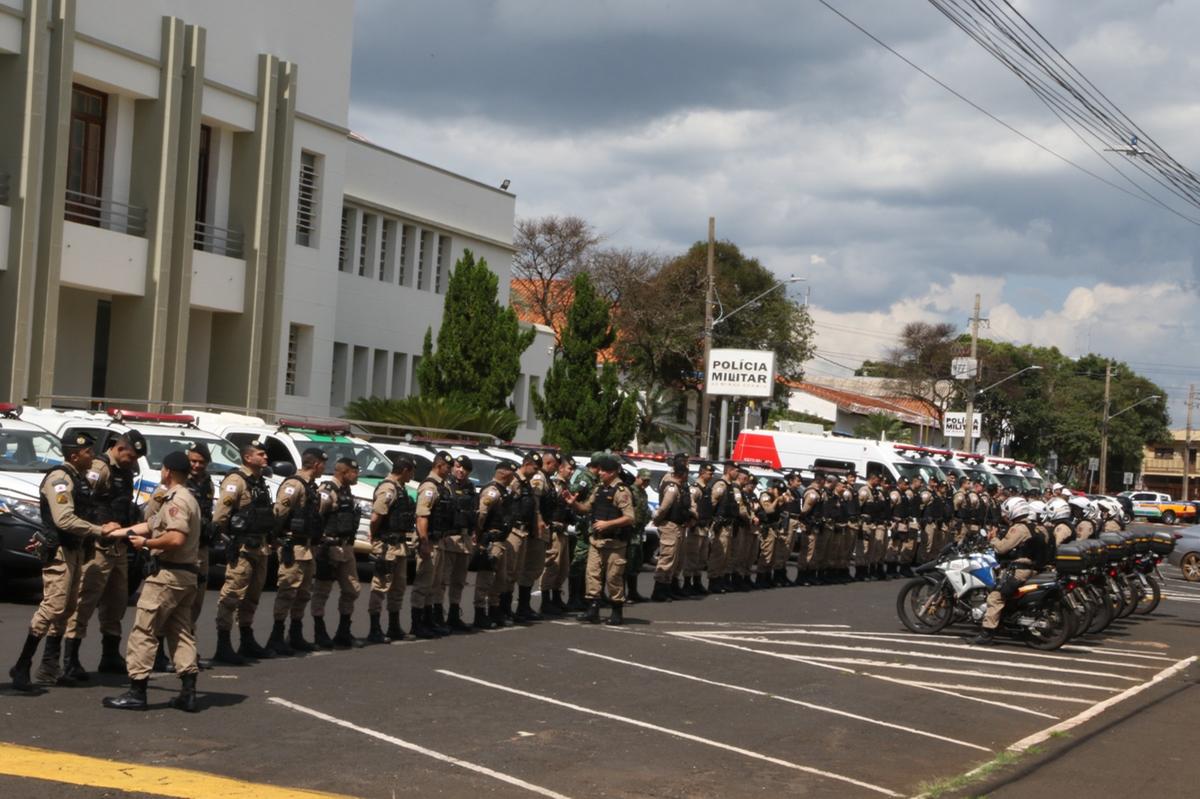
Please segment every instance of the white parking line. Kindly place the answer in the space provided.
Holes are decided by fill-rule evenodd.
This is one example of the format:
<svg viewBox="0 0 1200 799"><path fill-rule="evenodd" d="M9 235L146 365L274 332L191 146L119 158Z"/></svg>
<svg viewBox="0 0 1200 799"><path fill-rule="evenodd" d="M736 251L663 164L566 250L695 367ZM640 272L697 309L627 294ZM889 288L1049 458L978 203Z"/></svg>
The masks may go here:
<svg viewBox="0 0 1200 799"><path fill-rule="evenodd" d="M797 771L808 773L849 784L887 796L900 797L904 795L882 787L820 769L791 762L732 745L632 718L585 707L546 696L520 690L451 671L438 669L437 673L492 689L566 708L587 714L612 720L734 753L749 758Z"/></svg>
<svg viewBox="0 0 1200 799"><path fill-rule="evenodd" d="M922 666L911 664L872 660L861 658L834 658L805 656L812 662L848 665L857 665L906 671L914 671L952 674L958 676L977 677L982 679L1020 682L1116 693L1121 689L1084 683L1072 682L985 672L964 670L955 668L942 668Z"/></svg>
<svg viewBox="0 0 1200 799"><path fill-rule="evenodd" d="M1105 710L1173 676L1197 661L1197 656L1192 656L1179 661L1145 682L1095 705L1075 716L1060 723L1020 740L1009 747L1010 751L1022 752L1045 741L1053 735L1069 730L1098 715Z"/></svg>
<svg viewBox="0 0 1200 799"><path fill-rule="evenodd" d="M1087 705L1093 704L1094 700L1040 694L1029 692L1016 691L1009 688L989 688L958 684L948 684L936 682L906 681L906 684L946 688L950 690L963 691L974 693L996 694L1017 697Z"/></svg>
<svg viewBox="0 0 1200 799"><path fill-rule="evenodd" d="M876 719L845 711L755 689L716 681L697 676L579 649L568 648L569 652L621 664L628 666L753 695L760 696L822 712L857 720L870 724L910 733L985 752L992 751L986 747L918 729Z"/></svg>
<svg viewBox="0 0 1200 799"><path fill-rule="evenodd" d="M752 626L788 628L850 629L852 625L838 624L812 624L769 622L726 622L692 621L661 620L655 622L655 626L663 625L698 626L705 626L718 628L740 626Z"/></svg>
<svg viewBox="0 0 1200 799"><path fill-rule="evenodd" d="M310 708L276 697L270 697L268 701L310 716L426 756L471 771L552 799L571 799L565 795L474 763L462 760L386 734L378 731L363 727Z"/></svg>

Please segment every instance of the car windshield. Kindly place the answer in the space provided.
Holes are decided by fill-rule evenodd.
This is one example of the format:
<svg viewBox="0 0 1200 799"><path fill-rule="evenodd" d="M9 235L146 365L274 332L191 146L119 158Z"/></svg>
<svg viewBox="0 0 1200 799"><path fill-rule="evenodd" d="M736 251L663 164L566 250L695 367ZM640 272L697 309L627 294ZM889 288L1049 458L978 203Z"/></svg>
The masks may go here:
<svg viewBox="0 0 1200 799"><path fill-rule="evenodd" d="M1025 479L1031 487L1041 493L1044 491L1045 487L1043 479L1038 477L1027 476Z"/></svg>
<svg viewBox="0 0 1200 799"><path fill-rule="evenodd" d="M471 456L472 470L470 474L470 479L476 486L485 485L493 479L498 460L478 455Z"/></svg>
<svg viewBox="0 0 1200 799"><path fill-rule="evenodd" d="M236 446L224 439L210 438L193 435L184 429L167 434L153 433L143 433L147 446L146 458L150 469L161 470L163 458L172 451L188 451L197 443L203 442L208 448L212 456L208 469L209 474L224 475L235 469L242 461Z"/></svg>
<svg viewBox="0 0 1200 799"><path fill-rule="evenodd" d="M359 479L381 479L387 477L391 468L391 463L373 447L348 441L342 442L310 442L307 446L313 446L324 452L328 460L326 471L332 474L332 467L340 458L351 458L357 461L359 469L358 475Z"/></svg>
<svg viewBox="0 0 1200 799"><path fill-rule="evenodd" d="M967 469L966 474L969 480L973 482L979 482L985 486L994 485L999 485L1000 483L996 476L990 472L985 471L978 469Z"/></svg>
<svg viewBox="0 0 1200 799"><path fill-rule="evenodd" d="M919 477L928 482L931 478L935 478L939 480L944 480L944 475L941 470L930 464L925 464L909 462L897 462L893 464L900 477L910 480L915 477Z"/></svg>
<svg viewBox="0 0 1200 799"><path fill-rule="evenodd" d="M1031 488L1030 484L1021 475L1013 473L999 472L995 476L1002 486L1009 489L1015 489L1021 492L1025 492Z"/></svg>
<svg viewBox="0 0 1200 799"><path fill-rule="evenodd" d="M0 471L39 472L63 462L59 440L51 434L36 430L12 430L0 428Z"/></svg>

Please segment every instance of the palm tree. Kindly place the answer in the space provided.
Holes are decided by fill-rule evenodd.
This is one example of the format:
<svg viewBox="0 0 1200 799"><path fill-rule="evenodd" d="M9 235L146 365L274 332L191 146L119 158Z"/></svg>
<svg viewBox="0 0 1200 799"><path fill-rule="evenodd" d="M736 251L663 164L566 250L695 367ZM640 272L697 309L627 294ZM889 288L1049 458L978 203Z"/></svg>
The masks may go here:
<svg viewBox="0 0 1200 799"><path fill-rule="evenodd" d="M905 442L912 440L912 430L900 420L885 413L871 413L864 420L854 427L854 433L856 437L877 440L901 441Z"/></svg>
<svg viewBox="0 0 1200 799"><path fill-rule="evenodd" d="M636 394L637 402L637 426L635 434L635 449L639 450L648 445L662 442L668 449L679 450L687 449L691 445L694 433L690 425L675 421L673 414L680 400L677 393L661 386L653 386Z"/></svg>

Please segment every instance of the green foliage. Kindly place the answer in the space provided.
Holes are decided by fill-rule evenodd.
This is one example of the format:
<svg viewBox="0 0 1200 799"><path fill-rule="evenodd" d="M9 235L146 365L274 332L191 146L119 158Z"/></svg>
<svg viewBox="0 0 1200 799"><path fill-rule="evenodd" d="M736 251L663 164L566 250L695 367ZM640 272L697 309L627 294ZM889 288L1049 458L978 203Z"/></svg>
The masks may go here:
<svg viewBox="0 0 1200 799"><path fill-rule="evenodd" d="M470 250L465 250L448 281L442 323L437 336L437 346L434 352L432 330L427 330L417 377L423 396L451 399L469 406L490 410L505 409L520 374L520 356L534 340L535 331L521 329L514 311L498 304L498 277L489 270L484 258L476 262Z"/></svg>
<svg viewBox="0 0 1200 799"><path fill-rule="evenodd" d="M668 450L683 450L690 449L693 442L694 432L690 425L676 421L673 414L679 405L680 399L677 393L659 386L653 386L635 395L637 411L636 450L643 451L650 445L662 443Z"/></svg>
<svg viewBox="0 0 1200 799"><path fill-rule="evenodd" d="M883 413L871 413L864 420L855 426L854 433L855 437L877 440L883 439L889 441L906 442L911 441L912 430L900 420Z"/></svg>
<svg viewBox="0 0 1200 799"><path fill-rule="evenodd" d="M484 410L458 399L415 396L403 399L388 399L373 396L354 400L345 407L345 418L362 421L380 422L413 429L435 431L460 431L482 434L511 441L521 420L511 409Z"/></svg>
<svg viewBox="0 0 1200 799"><path fill-rule="evenodd" d="M769 412L768 418L767 429L779 430L779 422L800 422L818 425L827 431L833 428L833 423L818 416L809 413L796 411L785 408L781 409L774 409Z"/></svg>
<svg viewBox="0 0 1200 799"><path fill-rule="evenodd" d="M574 299L567 313L566 327L562 334L561 347L545 380L543 394L532 393L534 408L544 427L543 441L569 451L586 451L623 448L633 436L637 426L637 410L634 398L621 390L616 368L611 362L597 368L598 353L612 345L616 335L610 323L608 303L598 295L589 276L584 273L575 277L572 284Z"/></svg>

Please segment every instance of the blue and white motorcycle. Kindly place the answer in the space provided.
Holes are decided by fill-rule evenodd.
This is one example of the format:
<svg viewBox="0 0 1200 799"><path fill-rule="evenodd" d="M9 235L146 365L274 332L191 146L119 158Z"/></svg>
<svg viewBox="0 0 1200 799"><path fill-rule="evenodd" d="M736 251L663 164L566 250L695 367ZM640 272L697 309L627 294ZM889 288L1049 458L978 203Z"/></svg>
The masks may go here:
<svg viewBox="0 0 1200 799"><path fill-rule="evenodd" d="M952 623L969 623L979 626L984 618L987 594L997 588L996 572L999 564L991 549L975 549L951 543L940 557L916 569L916 576L902 587L897 599L897 611L901 621L913 633L936 634ZM1065 601L1061 584L1054 575L1036 577L1013 591L1002 613L1000 631L1022 640L1035 649L1051 650L1060 648L1073 634L1072 615Z"/></svg>

